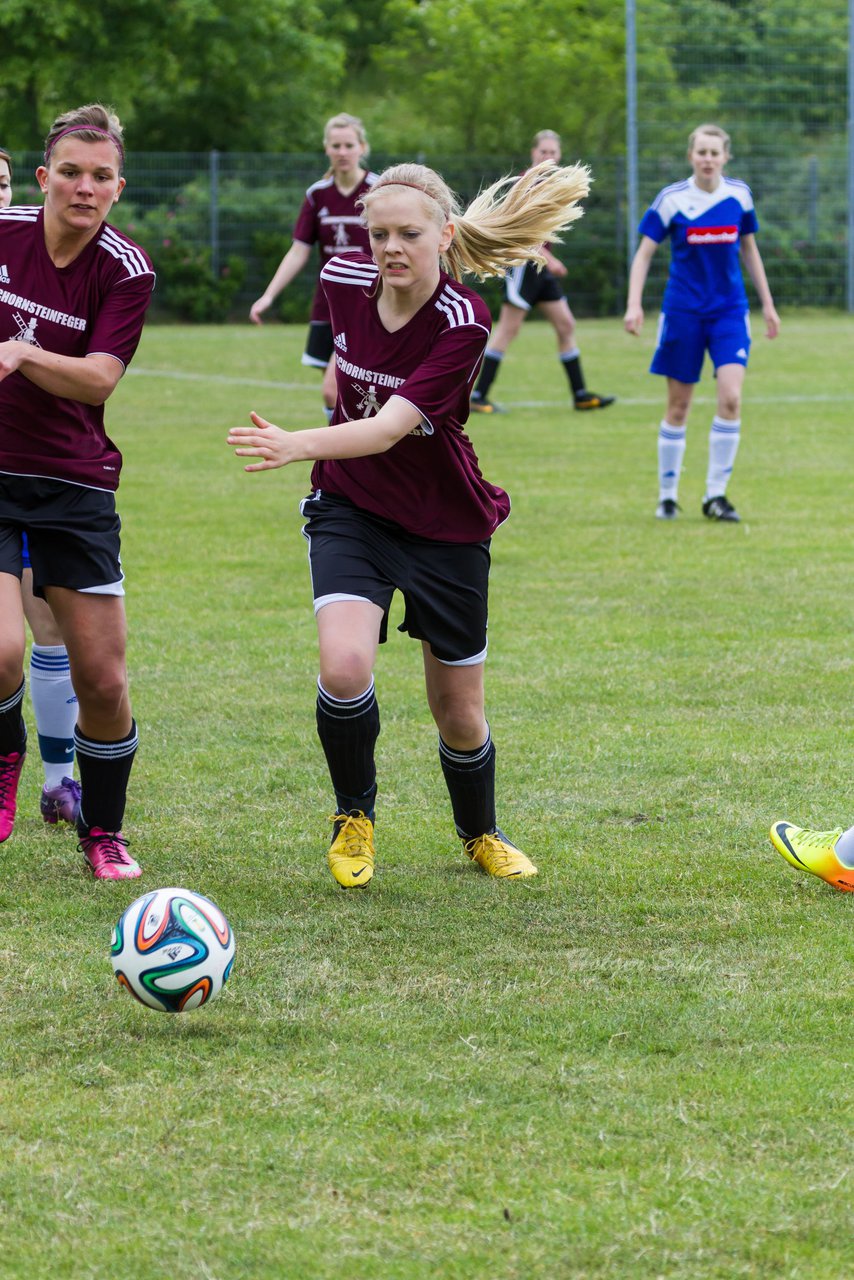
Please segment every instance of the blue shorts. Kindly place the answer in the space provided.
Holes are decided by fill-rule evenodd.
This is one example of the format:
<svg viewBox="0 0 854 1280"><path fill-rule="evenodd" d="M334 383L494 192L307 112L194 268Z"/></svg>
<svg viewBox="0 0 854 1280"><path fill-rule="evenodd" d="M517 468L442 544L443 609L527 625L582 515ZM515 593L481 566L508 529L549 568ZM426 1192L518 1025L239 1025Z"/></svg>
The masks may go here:
<svg viewBox="0 0 854 1280"><path fill-rule="evenodd" d="M26 532L22 532L21 536L22 550L22 568L27 569L32 567L29 555L29 550Z"/></svg>
<svg viewBox="0 0 854 1280"><path fill-rule="evenodd" d="M751 342L750 335L749 312L740 310L711 317L704 317L685 312L661 312L656 347L649 372L690 384L699 382L705 353L708 351L715 370L726 364L747 365Z"/></svg>

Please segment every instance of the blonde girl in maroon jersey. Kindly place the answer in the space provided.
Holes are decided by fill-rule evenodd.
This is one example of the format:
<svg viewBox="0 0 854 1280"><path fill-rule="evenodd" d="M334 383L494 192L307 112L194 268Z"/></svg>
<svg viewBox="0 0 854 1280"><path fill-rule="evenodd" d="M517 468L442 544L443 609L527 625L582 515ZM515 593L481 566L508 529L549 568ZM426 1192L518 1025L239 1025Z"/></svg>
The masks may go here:
<svg viewBox="0 0 854 1280"><path fill-rule="evenodd" d="M576 202L588 191L587 169L546 164L492 186L463 213L440 176L421 165L401 165L385 171L363 200L372 254L335 257L322 271L337 344L337 405L330 428L285 431L253 413L251 427L233 428L227 439L255 472L313 459L312 494L303 502L320 648L317 724L336 796L333 840L326 856L333 876L343 888L364 886L374 874L375 746L380 726L372 672L395 589L404 595L407 610L401 628L421 642L428 704L439 731L439 754L457 829L467 855L489 874L503 879L535 876L537 868L497 827L495 811L495 753L484 708L489 538L510 512L506 492L484 479L463 425L468 417L470 393L490 330L489 310L479 295L459 282L464 274L502 276L510 265L540 256L540 247L581 215Z"/></svg>

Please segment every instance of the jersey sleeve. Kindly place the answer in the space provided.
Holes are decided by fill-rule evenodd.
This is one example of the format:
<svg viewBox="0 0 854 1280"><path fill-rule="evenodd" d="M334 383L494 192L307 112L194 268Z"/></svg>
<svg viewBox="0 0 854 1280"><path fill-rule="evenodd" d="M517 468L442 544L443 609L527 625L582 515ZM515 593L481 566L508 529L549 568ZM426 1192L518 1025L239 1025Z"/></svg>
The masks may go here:
<svg viewBox="0 0 854 1280"><path fill-rule="evenodd" d="M309 245L315 244L319 237L319 230L316 209L309 193L304 200L293 231L293 239Z"/></svg>
<svg viewBox="0 0 854 1280"><path fill-rule="evenodd" d="M741 236L754 234L758 231L759 227L758 219L754 207L751 205L750 209L745 210L742 216L740 231Z"/></svg>
<svg viewBox="0 0 854 1280"><path fill-rule="evenodd" d="M155 280L154 273L150 272L138 275L117 283L110 291L99 309L87 348L86 355L107 354L116 358L125 366L129 364L139 343L146 311L150 302Z"/></svg>
<svg viewBox="0 0 854 1280"><path fill-rule="evenodd" d="M440 335L427 357L393 394L401 397L413 405L430 425L435 425L448 416L458 413L461 397L467 400L489 336L489 329L478 322L453 326Z"/></svg>
<svg viewBox="0 0 854 1280"><path fill-rule="evenodd" d="M643 216L639 225L639 234L648 237L657 243L661 243L666 238L668 230L655 207L650 207Z"/></svg>

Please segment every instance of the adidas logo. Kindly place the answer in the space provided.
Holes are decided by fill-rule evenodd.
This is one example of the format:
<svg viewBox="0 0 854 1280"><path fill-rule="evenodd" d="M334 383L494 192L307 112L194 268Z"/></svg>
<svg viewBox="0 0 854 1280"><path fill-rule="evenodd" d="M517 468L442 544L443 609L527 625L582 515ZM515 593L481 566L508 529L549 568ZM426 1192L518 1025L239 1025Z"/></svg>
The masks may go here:
<svg viewBox="0 0 854 1280"><path fill-rule="evenodd" d="M11 283L11 279L8 273L8 271L6 264L0 266L0 283L6 284Z"/></svg>
<svg viewBox="0 0 854 1280"><path fill-rule="evenodd" d="M334 336L334 345L345 354L347 353L346 337L344 331Z"/></svg>
<svg viewBox="0 0 854 1280"><path fill-rule="evenodd" d="M738 350L736 354L738 358L747 360L747 351L743 347Z"/></svg>

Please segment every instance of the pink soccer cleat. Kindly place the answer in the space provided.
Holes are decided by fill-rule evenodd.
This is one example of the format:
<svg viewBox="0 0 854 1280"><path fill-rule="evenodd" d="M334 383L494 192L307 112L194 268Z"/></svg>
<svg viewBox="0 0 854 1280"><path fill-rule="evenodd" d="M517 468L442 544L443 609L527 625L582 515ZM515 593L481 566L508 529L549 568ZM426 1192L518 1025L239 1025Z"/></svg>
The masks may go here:
<svg viewBox="0 0 854 1280"><path fill-rule="evenodd" d="M107 832L94 826L86 836L81 836L78 847L96 878L114 880L140 877L141 869L127 852L127 841L120 832Z"/></svg>
<svg viewBox="0 0 854 1280"><path fill-rule="evenodd" d="M20 776L26 752L12 753L7 756L0 756L0 842L6 841L12 833L17 809L17 793Z"/></svg>

